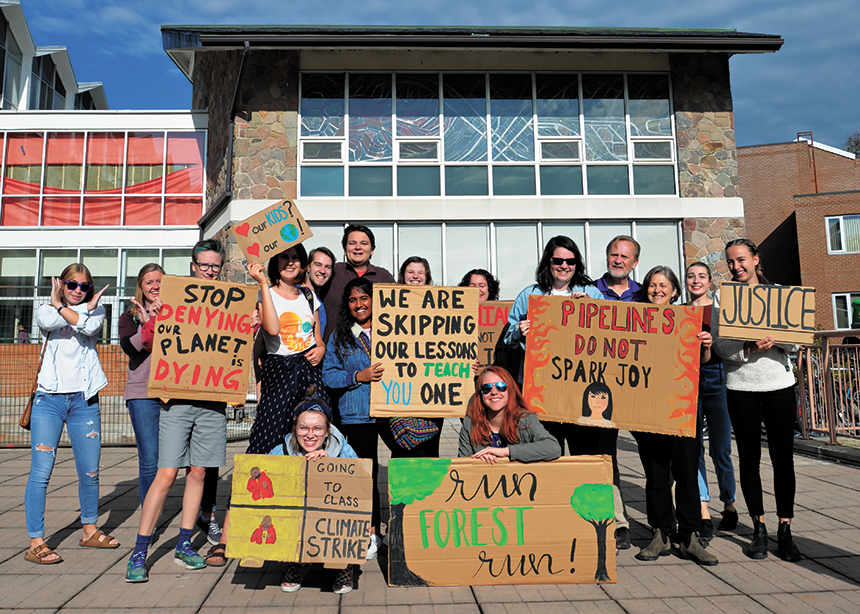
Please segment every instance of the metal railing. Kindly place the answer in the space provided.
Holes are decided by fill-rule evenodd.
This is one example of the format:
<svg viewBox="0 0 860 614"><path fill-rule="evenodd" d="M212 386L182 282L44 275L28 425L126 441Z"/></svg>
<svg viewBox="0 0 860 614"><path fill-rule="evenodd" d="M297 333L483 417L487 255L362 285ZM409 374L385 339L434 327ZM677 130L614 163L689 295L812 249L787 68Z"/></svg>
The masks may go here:
<svg viewBox="0 0 860 614"><path fill-rule="evenodd" d="M860 344L837 344L838 340L847 336L856 336L858 331L817 331L814 336L821 341L820 345L802 346L797 358L798 374L798 390L801 402L800 407L802 415L801 426L803 437L807 438L812 434L823 434L828 436L831 444L836 444L838 437L860 438Z"/></svg>

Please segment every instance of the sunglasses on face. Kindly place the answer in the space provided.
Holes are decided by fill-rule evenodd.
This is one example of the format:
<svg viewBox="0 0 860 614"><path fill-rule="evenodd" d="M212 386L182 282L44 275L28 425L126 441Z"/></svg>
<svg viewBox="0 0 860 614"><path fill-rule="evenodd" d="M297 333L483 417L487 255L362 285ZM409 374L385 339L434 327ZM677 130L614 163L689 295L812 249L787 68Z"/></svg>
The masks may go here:
<svg viewBox="0 0 860 614"><path fill-rule="evenodd" d="M69 291L74 291L80 287L81 291L86 294L92 289L93 285L87 282L79 283L73 280L63 282Z"/></svg>
<svg viewBox="0 0 860 614"><path fill-rule="evenodd" d="M562 258L552 257L551 260L552 264L556 266L561 266L562 264L566 264L571 267L575 265L575 258Z"/></svg>
<svg viewBox="0 0 860 614"><path fill-rule="evenodd" d="M494 387L500 392L505 392L507 389L507 384L503 381L498 381L492 384L486 383L481 385L480 390L482 394L486 395L490 393Z"/></svg>

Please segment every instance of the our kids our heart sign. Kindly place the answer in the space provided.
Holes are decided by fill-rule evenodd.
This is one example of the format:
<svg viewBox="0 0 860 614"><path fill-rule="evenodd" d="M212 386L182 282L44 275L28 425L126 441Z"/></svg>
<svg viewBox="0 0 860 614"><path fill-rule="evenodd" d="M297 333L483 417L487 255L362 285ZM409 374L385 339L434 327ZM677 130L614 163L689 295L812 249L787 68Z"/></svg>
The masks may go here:
<svg viewBox="0 0 860 614"><path fill-rule="evenodd" d="M313 234L293 201L286 199L244 220L232 228L234 236L249 263L264 263L273 256L298 243L310 238Z"/></svg>

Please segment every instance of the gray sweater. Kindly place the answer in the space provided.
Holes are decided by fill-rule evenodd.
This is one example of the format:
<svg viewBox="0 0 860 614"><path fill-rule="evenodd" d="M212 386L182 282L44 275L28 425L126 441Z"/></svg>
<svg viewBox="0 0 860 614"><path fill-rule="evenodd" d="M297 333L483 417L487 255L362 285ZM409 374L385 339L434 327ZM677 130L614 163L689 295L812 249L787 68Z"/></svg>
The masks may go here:
<svg viewBox="0 0 860 614"><path fill-rule="evenodd" d="M510 460L524 462L551 461L560 457L561 449L556 439L546 431L535 414L528 412L522 416L518 425L519 444L509 444ZM466 417L461 427L459 438L459 446L458 457L469 457L473 454L487 447L487 444L473 445L470 438L472 425L470 417Z"/></svg>

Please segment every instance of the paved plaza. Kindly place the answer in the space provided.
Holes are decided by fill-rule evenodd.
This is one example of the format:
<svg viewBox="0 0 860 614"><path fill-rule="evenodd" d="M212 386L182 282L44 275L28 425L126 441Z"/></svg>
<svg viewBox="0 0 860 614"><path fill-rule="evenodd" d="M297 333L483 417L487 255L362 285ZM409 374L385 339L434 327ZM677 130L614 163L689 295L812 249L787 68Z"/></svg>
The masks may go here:
<svg viewBox="0 0 860 614"><path fill-rule="evenodd" d="M279 586L285 563L267 563L260 569L243 569L233 559L226 567L184 572L171 561L178 531L182 484L174 486L159 525L160 539L150 551L150 582L136 586L123 582L127 559L134 544L139 516L136 449L131 447L104 448L102 455L100 524L123 543L117 551L78 548L80 538L76 472L70 448L61 448L49 488L47 514L48 544L66 559L61 565L37 566L24 560L27 544L23 500L30 460L28 449L0 449L0 612L162 612L215 614L251 611L256 613L281 612L364 614L483 613L639 612L758 613L860 612L860 468L801 455L795 457L798 485L796 514L792 528L803 558L798 564L785 563L776 557L776 522L769 464L763 470L771 545L769 559L754 562L742 554L752 532L742 498L737 502L742 521L735 533L717 534L709 548L720 558L719 566L706 568L670 555L650 564L635 560L634 554L651 539L645 522L644 478L633 439L625 432L619 440L619 461L632 532L633 548L618 554L618 584L479 587L389 588L385 580L386 555L364 565L352 593L341 596L331 593L332 570L313 569L297 594L284 594ZM442 455L455 455L458 421L448 419L443 436ZM219 494L219 519L230 494L232 464L222 470ZM245 451L244 441L229 445L228 456ZM194 544L205 551L205 536L195 533ZM720 502L712 503L712 514L719 519Z"/></svg>

